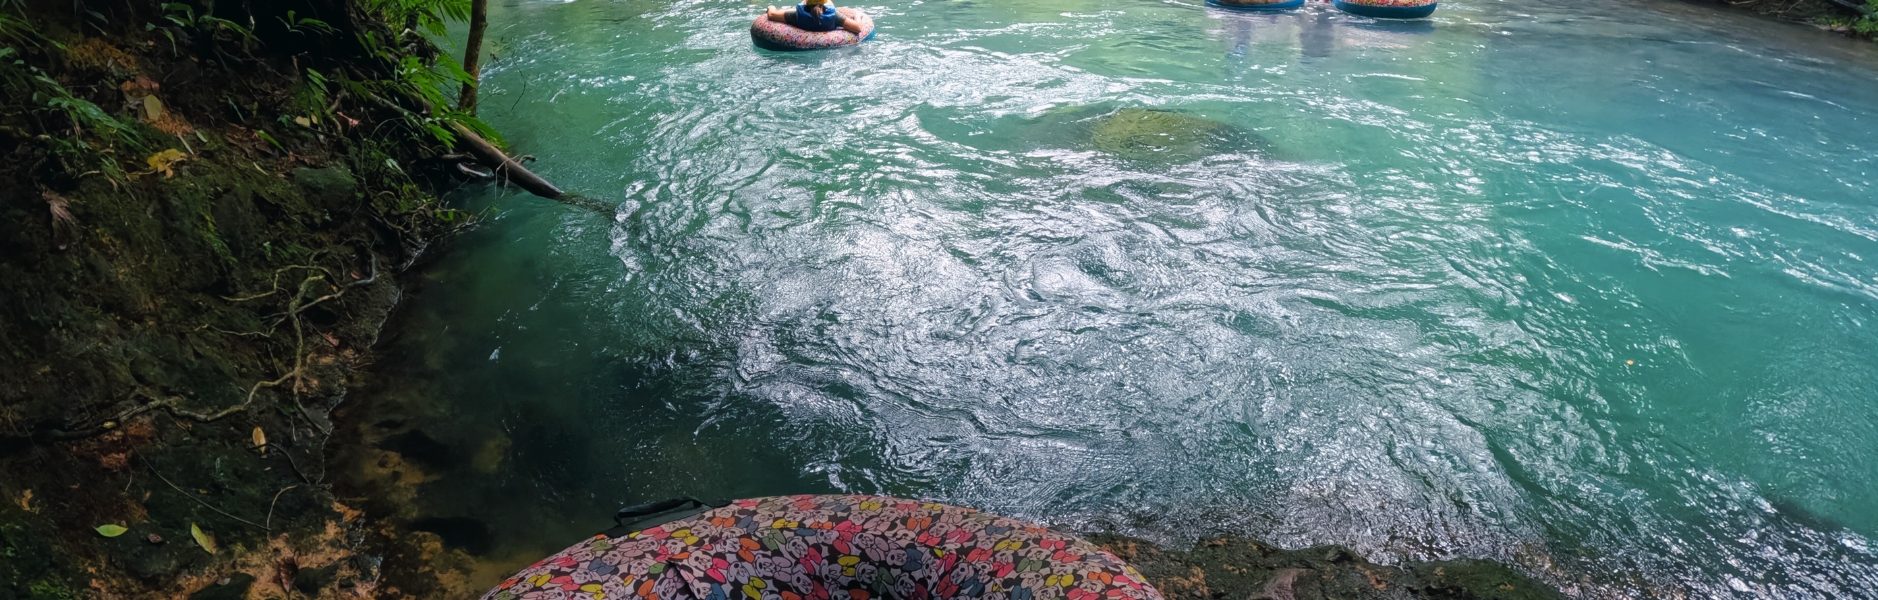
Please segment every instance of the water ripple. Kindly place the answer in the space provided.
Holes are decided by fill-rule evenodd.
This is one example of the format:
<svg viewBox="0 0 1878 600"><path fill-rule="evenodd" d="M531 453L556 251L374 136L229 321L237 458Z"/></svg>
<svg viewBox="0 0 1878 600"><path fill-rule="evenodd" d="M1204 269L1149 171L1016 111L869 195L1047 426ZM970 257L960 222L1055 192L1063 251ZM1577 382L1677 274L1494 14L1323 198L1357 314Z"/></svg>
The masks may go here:
<svg viewBox="0 0 1878 600"><path fill-rule="evenodd" d="M555 503L663 495L841 490L927 496L1078 527L1109 527L1173 541L1229 531L1294 545L1342 543L1383 560L1469 556L1507 559L1582 596L1841 597L1878 589L1868 456L1878 453L1877 356L1878 206L1872 203L1878 92L1839 71L1878 73L1878 60L1815 38L1795 41L1751 23L1670 5L1449 2L1431 23L1384 24L1323 11L1253 17L1171 2L1094 8L1062 2L875 5L881 36L854 50L788 55L752 51L743 30L751 7L717 0L514 4L504 6L484 114L569 188L625 191L617 225L609 234L516 208L485 233L507 258L459 266L466 306L440 315L429 355L476 357L456 392L515 426L517 458L544 463L535 485L586 486ZM524 523L540 506L476 507ZM515 389L564 393L568 401L518 400ZM1127 118L1163 124L1128 139ZM1183 126L1206 132L1187 152ZM556 422L591 434L550 436Z"/></svg>

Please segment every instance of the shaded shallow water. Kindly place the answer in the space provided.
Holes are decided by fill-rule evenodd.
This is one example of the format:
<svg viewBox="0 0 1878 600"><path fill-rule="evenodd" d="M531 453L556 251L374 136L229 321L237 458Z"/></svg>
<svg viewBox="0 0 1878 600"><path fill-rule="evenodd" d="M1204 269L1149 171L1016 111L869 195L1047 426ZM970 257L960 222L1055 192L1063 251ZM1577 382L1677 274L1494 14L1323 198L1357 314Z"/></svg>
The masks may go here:
<svg viewBox="0 0 1878 600"><path fill-rule="evenodd" d="M1878 60L1869 48L1803 30L1671 3L1494 1L1447 2L1432 23L1380 23L1320 9L1267 17L1229 13L1180 2L859 2L880 20L879 38L857 49L788 56L750 48L747 2L497 2L483 114L557 183L623 203L612 223L527 197L485 192L462 200L488 217L425 272L386 344L376 387L358 395L370 437L428 473L411 510L450 544L488 560L483 585L602 526L616 505L683 494L723 497L834 490L926 497L1084 529L1114 529L1174 542L1216 533L1248 534L1286 545L1343 543L1377 559L1502 558L1586 596L1870 597L1878 587L1878 262ZM1144 113L1175 129L1112 129Z"/></svg>

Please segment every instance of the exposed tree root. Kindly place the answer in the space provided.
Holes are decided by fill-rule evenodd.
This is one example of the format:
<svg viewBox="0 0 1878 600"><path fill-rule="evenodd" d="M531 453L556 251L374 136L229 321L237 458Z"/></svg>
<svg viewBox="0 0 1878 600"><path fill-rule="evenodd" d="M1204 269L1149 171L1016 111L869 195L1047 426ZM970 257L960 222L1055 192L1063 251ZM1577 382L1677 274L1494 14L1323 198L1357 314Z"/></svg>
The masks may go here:
<svg viewBox="0 0 1878 600"><path fill-rule="evenodd" d="M297 483L283 488L276 493L270 503L267 515L262 525L266 530L271 531L271 520L276 506L281 496L288 491L300 487Z"/></svg>
<svg viewBox="0 0 1878 600"><path fill-rule="evenodd" d="M375 283L379 278L378 259L373 255L368 276L340 286L333 286L333 291L307 300L319 282L327 282L330 286L331 270L315 265L291 265L275 271L272 290L226 299L232 302L245 302L276 295L282 290L279 280L281 274L294 270L313 271L311 275L301 280L294 297L283 312L273 315L276 319L262 332L244 332L216 331L232 335L268 337L282 324L291 324L294 343L292 367L275 379L258 381L249 388L242 402L211 412L190 410L179 405L184 399L180 396L162 396L147 389L139 389L135 395L152 401L125 410L100 425L93 434L108 430L133 417L154 410L163 410L174 416L204 423L214 422L246 410L252 406L260 391L292 383L289 388L294 398L294 404L304 418L323 434L330 434L329 426L313 418L298 397L304 392L308 353L305 348L305 326L301 314L317 305L342 298L351 289Z"/></svg>
<svg viewBox="0 0 1878 600"><path fill-rule="evenodd" d="M229 513L190 493L173 483L156 470L152 464L140 458L150 473L178 493L221 515L250 526L260 529L265 532L271 532L271 526L259 524ZM270 518L272 509L270 505Z"/></svg>

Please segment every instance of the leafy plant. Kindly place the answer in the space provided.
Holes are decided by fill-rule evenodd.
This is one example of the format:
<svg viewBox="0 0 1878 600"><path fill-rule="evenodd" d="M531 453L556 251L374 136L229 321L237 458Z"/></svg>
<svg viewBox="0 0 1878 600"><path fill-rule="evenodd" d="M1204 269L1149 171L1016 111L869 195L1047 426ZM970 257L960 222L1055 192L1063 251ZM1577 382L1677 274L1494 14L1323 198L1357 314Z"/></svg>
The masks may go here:
<svg viewBox="0 0 1878 600"><path fill-rule="evenodd" d="M250 53L261 43L251 28L230 20L203 13L198 13L193 5L181 2L166 2L161 4L163 20L171 24L162 28L162 32L171 43L173 53L177 52L178 32L185 36L205 35L206 39L216 42L237 42L243 52ZM156 30L156 25L147 25L145 29Z"/></svg>
<svg viewBox="0 0 1878 600"><path fill-rule="evenodd" d="M446 31L446 24L450 21L466 21L470 15L471 4L469 0L364 0L361 4L369 11L382 17L387 23L403 27L407 30L435 35L443 35Z"/></svg>
<svg viewBox="0 0 1878 600"><path fill-rule="evenodd" d="M322 20L309 17L298 17L295 11L289 9L286 15L278 18L289 32L304 36L309 31L322 35L334 33L338 30Z"/></svg>
<svg viewBox="0 0 1878 600"><path fill-rule="evenodd" d="M331 99L330 82L323 73L315 69L308 68L303 71L302 81L295 91L293 99L293 112L303 115L313 116L317 118L324 115Z"/></svg>
<svg viewBox="0 0 1878 600"><path fill-rule="evenodd" d="M1862 35L1871 36L1878 36L1878 0L1868 0L1864 10L1864 15L1853 21L1851 25L1852 30Z"/></svg>
<svg viewBox="0 0 1878 600"><path fill-rule="evenodd" d="M10 89L30 92L0 103L0 110L10 117L18 117L37 124L44 131L66 130L70 135L42 136L39 140L51 153L69 172L102 174L115 181L125 175L113 155L116 148L141 149L142 142L136 129L88 100L79 97L37 67L26 63L15 47L0 53L0 84Z"/></svg>

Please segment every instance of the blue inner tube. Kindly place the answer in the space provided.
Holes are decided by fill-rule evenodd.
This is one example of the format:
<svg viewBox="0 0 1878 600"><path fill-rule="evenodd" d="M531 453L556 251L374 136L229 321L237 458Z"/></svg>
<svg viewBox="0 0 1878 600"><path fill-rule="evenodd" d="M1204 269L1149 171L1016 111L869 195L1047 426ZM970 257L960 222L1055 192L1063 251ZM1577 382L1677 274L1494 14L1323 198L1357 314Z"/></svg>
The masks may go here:
<svg viewBox="0 0 1878 600"><path fill-rule="evenodd" d="M1279 11L1296 9L1304 6L1305 0L1290 0L1281 2L1253 4L1234 3L1230 0L1205 0L1206 5L1213 7L1233 10L1252 11Z"/></svg>
<svg viewBox="0 0 1878 600"><path fill-rule="evenodd" d="M1425 18L1433 14L1438 7L1438 3L1431 3L1425 6L1410 7L1392 6L1379 6L1360 4L1339 0L1333 0L1335 7L1345 12L1357 15L1375 18L1392 19L1416 19Z"/></svg>

